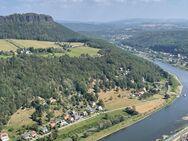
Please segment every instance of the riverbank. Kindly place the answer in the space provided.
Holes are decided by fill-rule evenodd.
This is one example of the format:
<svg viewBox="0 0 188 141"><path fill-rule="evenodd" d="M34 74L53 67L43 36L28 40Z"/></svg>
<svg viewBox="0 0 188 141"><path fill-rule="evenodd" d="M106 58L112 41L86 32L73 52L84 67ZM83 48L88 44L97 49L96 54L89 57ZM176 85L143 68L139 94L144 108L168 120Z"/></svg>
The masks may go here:
<svg viewBox="0 0 188 141"><path fill-rule="evenodd" d="M142 114L140 114L136 116L134 116L131 118L118 124L103 130L99 132L97 132L86 138L82 139L82 141L89 141L87 140L94 141L99 140L114 133L119 131L132 125L135 124L140 121L148 117L155 112L156 112L165 107L173 103L178 96L179 95L181 94L183 86L182 85L178 78L175 75L174 77L176 81L177 81L179 85L175 88L176 90L176 92L169 92L171 93L171 97L161 105L159 107L155 107L154 109Z"/></svg>

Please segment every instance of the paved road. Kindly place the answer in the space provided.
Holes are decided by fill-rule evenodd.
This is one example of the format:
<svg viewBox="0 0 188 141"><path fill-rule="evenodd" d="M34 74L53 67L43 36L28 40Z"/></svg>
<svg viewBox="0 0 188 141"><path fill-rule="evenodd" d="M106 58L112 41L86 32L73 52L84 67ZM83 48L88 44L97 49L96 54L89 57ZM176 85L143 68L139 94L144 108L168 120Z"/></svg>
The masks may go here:
<svg viewBox="0 0 188 141"><path fill-rule="evenodd" d="M184 137L188 135L188 127L180 131L179 132L172 136L168 139L165 141L180 141L182 137Z"/></svg>

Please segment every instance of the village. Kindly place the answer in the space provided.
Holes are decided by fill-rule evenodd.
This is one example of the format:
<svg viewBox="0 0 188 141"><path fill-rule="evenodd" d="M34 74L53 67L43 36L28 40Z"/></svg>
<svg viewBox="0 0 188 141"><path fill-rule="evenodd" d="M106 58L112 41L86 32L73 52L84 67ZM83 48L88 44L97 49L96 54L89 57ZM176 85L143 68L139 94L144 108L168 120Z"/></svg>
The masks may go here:
<svg viewBox="0 0 188 141"><path fill-rule="evenodd" d="M188 57L185 55L177 53L179 54L173 54L169 53L161 52L154 51L150 49L138 50L129 46L125 46L121 44L120 45L119 47L123 49L127 50L135 54L136 55L143 57L147 59L148 58L153 60L157 60L165 62L182 68L187 69L188 67Z"/></svg>
<svg viewBox="0 0 188 141"><path fill-rule="evenodd" d="M63 116L56 118L52 120L47 124L40 126L39 126L37 130L34 130L28 131L22 134L20 138L22 140L36 140L43 137L51 134L53 129L54 131L55 129L59 130L62 128L66 128L66 126L70 126L71 125L79 122L89 118L101 112L105 111L105 110L102 106L98 105L94 102L90 103L85 110L86 111L81 112L77 112L74 110L67 112L67 114ZM8 134L9 133L3 132L0 135L0 140L3 141L8 141L10 140Z"/></svg>

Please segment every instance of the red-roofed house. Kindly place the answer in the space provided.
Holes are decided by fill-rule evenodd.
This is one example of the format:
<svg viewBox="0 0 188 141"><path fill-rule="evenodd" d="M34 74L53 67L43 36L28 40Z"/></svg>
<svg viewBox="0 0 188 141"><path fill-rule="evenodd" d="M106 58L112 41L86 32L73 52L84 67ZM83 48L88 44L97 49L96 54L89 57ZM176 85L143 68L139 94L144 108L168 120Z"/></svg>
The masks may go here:
<svg viewBox="0 0 188 141"><path fill-rule="evenodd" d="M31 134L31 135L34 139L37 135L36 131L32 131Z"/></svg>
<svg viewBox="0 0 188 141"><path fill-rule="evenodd" d="M9 141L9 139L8 134L4 132L5 133L0 133L0 140L3 141Z"/></svg>

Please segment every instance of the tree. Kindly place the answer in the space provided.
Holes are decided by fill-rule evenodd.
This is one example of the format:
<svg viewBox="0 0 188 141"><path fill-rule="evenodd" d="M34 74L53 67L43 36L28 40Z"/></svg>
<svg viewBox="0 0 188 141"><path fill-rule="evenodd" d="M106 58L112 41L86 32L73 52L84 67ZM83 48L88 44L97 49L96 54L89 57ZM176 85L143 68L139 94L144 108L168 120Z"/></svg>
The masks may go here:
<svg viewBox="0 0 188 141"><path fill-rule="evenodd" d="M78 141L79 140L79 136L76 134L75 134L71 136L72 141Z"/></svg>
<svg viewBox="0 0 188 141"><path fill-rule="evenodd" d="M105 106L103 100L100 99L98 103L98 105L104 107Z"/></svg>
<svg viewBox="0 0 188 141"><path fill-rule="evenodd" d="M47 116L48 121L50 121L52 117L53 118L54 117L54 113L52 112L47 112L46 118Z"/></svg>
<svg viewBox="0 0 188 141"><path fill-rule="evenodd" d="M58 135L58 129L54 129L54 131L53 129L51 134L53 139L57 139Z"/></svg>
<svg viewBox="0 0 188 141"><path fill-rule="evenodd" d="M108 114L105 114L104 117L105 120L109 119L109 118Z"/></svg>
<svg viewBox="0 0 188 141"><path fill-rule="evenodd" d="M126 109L125 107L125 112L132 116L140 114L134 109L136 108L133 107L127 107Z"/></svg>
<svg viewBox="0 0 188 141"><path fill-rule="evenodd" d="M84 132L83 134L83 138L87 138L89 136L88 132Z"/></svg>
<svg viewBox="0 0 188 141"><path fill-rule="evenodd" d="M164 99L169 99L170 97L170 95L169 94L165 94L164 97Z"/></svg>
<svg viewBox="0 0 188 141"><path fill-rule="evenodd" d="M99 83L97 82L98 83L94 85L94 91L95 93L99 93L100 92Z"/></svg>

